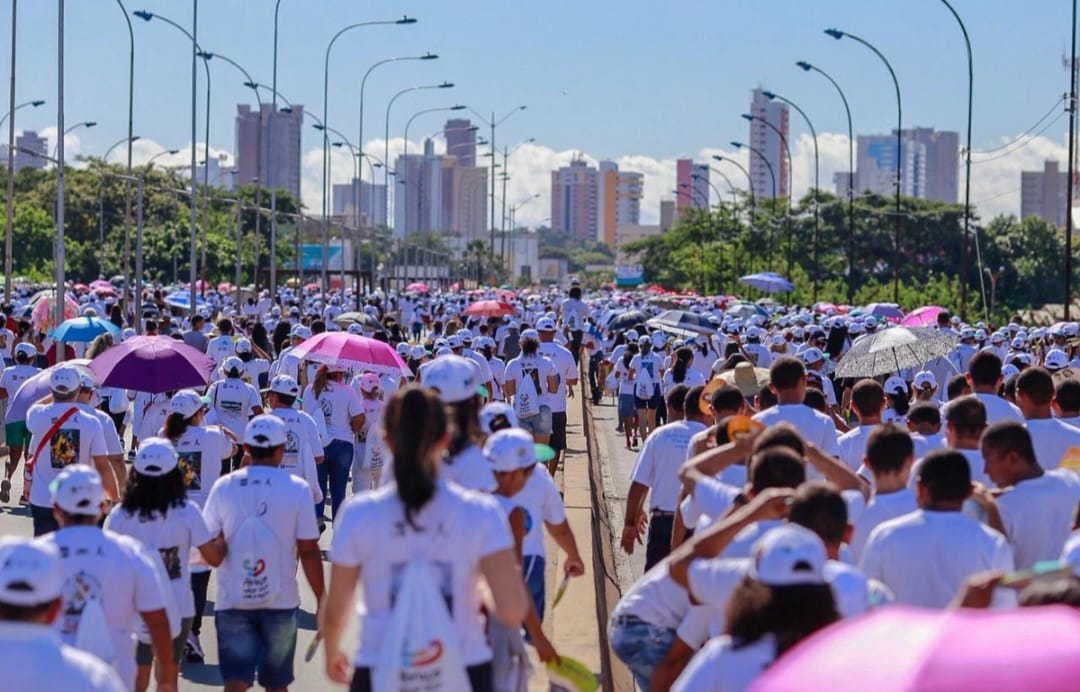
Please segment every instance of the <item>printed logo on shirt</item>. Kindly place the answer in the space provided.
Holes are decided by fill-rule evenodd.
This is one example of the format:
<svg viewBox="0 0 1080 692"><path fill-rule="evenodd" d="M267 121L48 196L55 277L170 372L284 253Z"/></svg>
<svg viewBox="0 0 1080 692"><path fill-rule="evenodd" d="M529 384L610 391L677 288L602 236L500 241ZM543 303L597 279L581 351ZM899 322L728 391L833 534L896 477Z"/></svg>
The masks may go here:
<svg viewBox="0 0 1080 692"><path fill-rule="evenodd" d="M287 428L286 435L286 442L284 452L284 457L282 461L281 467L286 468L290 468L298 465L298 460L300 448L300 443L299 438L293 430Z"/></svg>
<svg viewBox="0 0 1080 692"><path fill-rule="evenodd" d="M77 461L80 446L81 430L74 428L58 430L49 443L51 467L55 469L61 469Z"/></svg>
<svg viewBox="0 0 1080 692"><path fill-rule="evenodd" d="M95 576L81 570L68 578L63 585L61 596L64 605L60 617L60 633L67 637L73 637L77 634L79 625L84 609L91 600L96 600L100 602L102 591L101 584Z"/></svg>
<svg viewBox="0 0 1080 692"><path fill-rule="evenodd" d="M333 412L333 405L328 397L322 397L317 401L325 418L329 421L332 416Z"/></svg>
<svg viewBox="0 0 1080 692"><path fill-rule="evenodd" d="M170 580L179 580L182 576L181 562L179 554L179 547L157 548L161 558L167 575Z"/></svg>
<svg viewBox="0 0 1080 692"><path fill-rule="evenodd" d="M241 402L235 401L221 401L219 405L222 413L226 415L235 416L241 415L243 406Z"/></svg>
<svg viewBox="0 0 1080 692"><path fill-rule="evenodd" d="M428 561L429 565L432 569L433 576L437 578L440 593L451 616L453 617L452 564L444 561ZM402 584L408 562L398 562L391 564L390 597L391 611L396 603L397 596Z"/></svg>
<svg viewBox="0 0 1080 692"><path fill-rule="evenodd" d="M189 490L202 490L201 481L202 451L180 451L178 454L178 466L181 471L185 486Z"/></svg>

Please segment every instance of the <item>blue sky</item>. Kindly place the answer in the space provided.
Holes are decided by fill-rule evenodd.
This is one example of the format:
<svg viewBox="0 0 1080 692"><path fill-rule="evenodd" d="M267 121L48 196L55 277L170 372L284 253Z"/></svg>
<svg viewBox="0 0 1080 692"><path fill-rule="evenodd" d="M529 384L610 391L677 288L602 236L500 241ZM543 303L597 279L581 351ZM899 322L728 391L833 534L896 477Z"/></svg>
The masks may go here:
<svg viewBox="0 0 1080 692"><path fill-rule="evenodd" d="M884 132L895 125L895 99L885 68L868 50L849 40L835 41L821 32L832 25L872 41L894 63L904 96L904 124L962 130L966 111L966 62L959 27L939 0L512 0L416 0L412 2L359 2L355 0L282 0L278 84L283 95L321 113L323 60L327 42L338 29L352 22L410 15L420 19L416 25L362 28L348 33L337 42L331 59L329 123L356 137L359 79L368 66L381 58L432 51L442 56L436 62L389 64L372 75L367 87L366 140L382 139L385 101L403 86L451 80L455 90L411 94L398 100L390 131L399 139L407 116L423 108L464 103L486 114L528 104L499 131L500 144L536 137L538 146L524 149L529 172L516 176L526 187L542 185L543 167L576 151L627 162L653 160L661 178L668 160L722 146L747 132L742 119L752 87L762 84L800 103L823 134L847 131L841 105L826 81L793 66L803 58L829 71L848 92L857 133ZM1061 59L1067 49L1070 3L1065 0L954 0L967 24L975 49L975 150L990 148L1022 132L1047 111L1069 84ZM67 0L67 122L95 119L99 127L78 133L76 152L98 155L126 134L127 28L114 0ZM180 33L161 22L133 19L136 35L135 133L166 148L183 148L189 142L190 54ZM273 0L201 0L199 43L244 65L261 83L271 80ZM17 127L43 129L55 124L56 0L22 0L19 10L17 101L44 97L47 106L20 112ZM251 99L235 72L213 62L211 146L233 150L235 103ZM993 175L1009 176L1039 148L1056 151L1066 130L1064 117L1027 151L983 169L1011 167ZM124 0L129 10L146 9L190 26L190 0ZM438 128L442 118L433 114L416 124L414 139ZM10 35L10 8L0 9L0 33ZM652 199L671 184L645 181ZM319 147L319 134L308 131L304 151ZM5 84L10 65L6 49L0 59ZM806 129L794 115L791 130L796 138ZM1004 187L987 189L985 195L1009 196Z"/></svg>

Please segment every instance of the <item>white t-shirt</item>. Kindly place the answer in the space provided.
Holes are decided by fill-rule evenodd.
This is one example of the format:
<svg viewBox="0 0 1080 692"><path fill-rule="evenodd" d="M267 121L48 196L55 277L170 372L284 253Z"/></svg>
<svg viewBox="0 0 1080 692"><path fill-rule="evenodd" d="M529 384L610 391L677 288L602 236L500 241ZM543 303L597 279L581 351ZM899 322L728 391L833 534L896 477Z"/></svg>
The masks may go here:
<svg viewBox="0 0 1080 692"><path fill-rule="evenodd" d="M48 690L53 691L76 690L88 692L125 692L126 688L115 670L94 656L62 643L54 629L47 625L0 621L0 665L4 671L4 686L13 690Z"/></svg>
<svg viewBox="0 0 1080 692"><path fill-rule="evenodd" d="M682 383L675 383L674 376L673 370L669 369L664 372L661 385L661 391L665 394L677 384L682 384L690 387L707 384L701 373L689 366L686 371Z"/></svg>
<svg viewBox="0 0 1080 692"><path fill-rule="evenodd" d="M1021 570L1031 568L1036 562L1057 559L1072 529L1080 496L1080 476L1069 470L1056 470L1047 472L1041 476L1018 483L997 498L997 504L1007 538L1013 550L1016 569Z"/></svg>
<svg viewBox="0 0 1080 692"><path fill-rule="evenodd" d="M18 390L21 384L38 373L39 369L29 365L14 365L3 369L0 375L0 389L4 389L7 392L9 399L14 397Z"/></svg>
<svg viewBox="0 0 1080 692"><path fill-rule="evenodd" d="M662 380L662 357L654 352L643 355L639 353L632 358L629 367L634 373L635 383L644 376L642 373L647 373L648 380L652 385L652 391L656 392ZM635 397L640 398L647 398L645 397L640 397L635 387Z"/></svg>
<svg viewBox="0 0 1080 692"><path fill-rule="evenodd" d="M221 461L231 456L232 442L218 426L195 427L190 425L175 444L179 459L178 464L183 474L188 493L189 500L197 503L200 507L204 505L210 490L219 478L221 471Z"/></svg>
<svg viewBox="0 0 1080 692"><path fill-rule="evenodd" d="M838 443L840 460L852 471L857 471L862 464L869 435L877 426L873 425L860 425L839 436Z"/></svg>
<svg viewBox="0 0 1080 692"><path fill-rule="evenodd" d="M304 391L302 401L303 409L313 417L322 414L328 437L323 441L327 444L334 440L353 443L355 436L351 427L352 418L363 413L360 399L355 390L345 384L332 381L327 382L326 388L316 397L313 386L309 385Z"/></svg>
<svg viewBox="0 0 1080 692"><path fill-rule="evenodd" d="M513 538L504 512L497 501L489 496L466 490L439 480L434 497L414 515L412 523L427 530L418 533L407 521L394 484L354 496L346 501L337 520L330 552L330 561L337 565L360 568L363 596L357 609L360 626L360 642L354 661L356 666L370 667L377 664L389 623L397 590L409 561L418 558L425 559L438 577L441 592L458 636L458 648L465 666L488 662L492 656L479 615L480 605L477 587L480 560L490 555L513 548Z"/></svg>
<svg viewBox="0 0 1080 692"><path fill-rule="evenodd" d="M538 467L533 471L523 487L511 500L525 511L527 516L526 524L529 528L523 539L522 552L523 556L537 556L542 557L546 555L543 537L543 524L559 525L566 521L565 509L557 488L545 469Z"/></svg>
<svg viewBox="0 0 1080 692"><path fill-rule="evenodd" d="M216 368L226 358L235 354L232 337L227 335L221 335L210 340L207 346L206 353L214 362Z"/></svg>
<svg viewBox="0 0 1080 692"><path fill-rule="evenodd" d="M277 541L277 560L280 589L266 609L291 609L299 606L300 599L296 575L298 561L297 540L318 540L319 533L312 507L311 490L304 481L279 468L260 466L248 466L218 479L211 490L202 513L212 536L223 532L227 544L248 515L257 513L273 532ZM239 598L230 592L231 571L244 569L227 555L218 569L218 597L215 604L218 611L239 607Z"/></svg>
<svg viewBox="0 0 1080 692"><path fill-rule="evenodd" d="M481 449L474 444L470 444L456 455L443 460L440 471L440 477L444 480L455 483L465 489L483 492L492 492L497 486L490 462L484 457ZM390 481L393 473L383 475Z"/></svg>
<svg viewBox="0 0 1080 692"><path fill-rule="evenodd" d="M170 397L163 393L152 394L144 392L136 392L134 397L133 406L132 434L138 439L146 439L155 435L164 424L169 412Z"/></svg>
<svg viewBox="0 0 1080 692"><path fill-rule="evenodd" d="M930 452L946 446L945 435L942 433L927 435L923 435L916 433L912 433L911 436L914 448L914 459L920 459Z"/></svg>
<svg viewBox="0 0 1080 692"><path fill-rule="evenodd" d="M969 469L972 482L978 482L990 487L994 485L985 472L985 464L980 450L948 448L962 453L968 462ZM915 490L917 484L919 472L921 469L923 459L919 458L912 466L909 476L908 485L909 489Z"/></svg>
<svg viewBox="0 0 1080 692"><path fill-rule="evenodd" d="M106 448L106 453L111 456L116 456L123 455L124 451L123 445L118 434L114 423L108 414L96 408L89 404L79 404L81 410L96 417L101 426Z"/></svg>
<svg viewBox="0 0 1080 692"><path fill-rule="evenodd" d="M253 409L262 405L258 390L252 385L237 378L226 378L211 385L206 396L211 400L210 407L215 417L215 421L225 427L240 439L242 439L246 426L253 413Z"/></svg>
<svg viewBox="0 0 1080 692"><path fill-rule="evenodd" d="M105 529L137 539L152 555L156 552L160 556L165 574L172 589L180 617L193 617L195 613L193 596L191 588L189 559L191 550L207 543L212 539L197 505L188 502L180 507L170 507L164 517L156 514L148 521L137 514L129 514L119 504L111 510L105 521Z"/></svg>
<svg viewBox="0 0 1080 692"><path fill-rule="evenodd" d="M94 457L106 456L108 452L100 421L95 416L80 410L78 405L69 402L33 405L28 410L26 424L32 436L27 450L32 457L42 438L59 418L73 406L77 411L67 419L44 446L34 465L30 495L30 504L40 507L52 507L52 501L49 485L63 468L74 463L81 463L94 467Z"/></svg>
<svg viewBox="0 0 1080 692"><path fill-rule="evenodd" d="M695 421L679 420L657 428L645 441L631 473L630 479L651 489L651 497L647 506L649 510L657 509L667 512L676 511L681 484L678 472L686 456L691 436L707 428L704 424Z"/></svg>
<svg viewBox="0 0 1080 692"><path fill-rule="evenodd" d="M883 494L875 494L861 514L852 523L853 529L849 546L852 557L857 563L861 557L863 549L868 538L873 529L884 522L913 512L918 508L914 492L909 487L899 491Z"/></svg>
<svg viewBox="0 0 1080 692"><path fill-rule="evenodd" d="M558 388L556 392L547 394L545 403L550 406L553 413L560 412L564 414L567 410L567 392L568 382L572 381L576 382L579 377L578 367L573 358L572 354L565 348L553 342L547 343L541 342L538 350L539 354L548 359L554 366L558 379Z"/></svg>
<svg viewBox="0 0 1080 692"><path fill-rule="evenodd" d="M1080 577L1080 529L1072 533L1065 543L1060 558L1061 561L1074 567L1074 574Z"/></svg>
<svg viewBox="0 0 1080 692"><path fill-rule="evenodd" d="M584 328L585 320L588 315L588 311L586 306L581 300L573 298L563 300L560 308L562 324L571 331L579 331Z"/></svg>
<svg viewBox="0 0 1080 692"><path fill-rule="evenodd" d="M549 377L558 377L558 373L551 361L538 355L533 357L521 355L508 361L506 369L505 381L515 383L515 392L513 397L514 411L520 414L523 404L520 400L523 394L523 379L527 376L532 379L538 395L536 406L537 412L539 406L551 406L548 396L547 382Z"/></svg>
<svg viewBox="0 0 1080 692"><path fill-rule="evenodd" d="M1026 426L1029 431L1037 460L1044 470L1051 470L1057 468L1061 460L1071 447L1080 447L1080 430L1058 419L1031 419L1026 421Z"/></svg>
<svg viewBox="0 0 1080 692"><path fill-rule="evenodd" d="M831 418L804 404L778 404L753 416L753 420L757 421L768 427L784 422L791 424L805 439L815 445L826 455L840 457L840 452L835 425ZM806 473L809 478L820 478L820 472L809 466Z"/></svg>
<svg viewBox="0 0 1080 692"><path fill-rule="evenodd" d="M773 635L767 634L755 642L739 646L728 636L717 637L709 641L692 659L672 687L672 692L742 692L776 659L776 643Z"/></svg>
<svg viewBox="0 0 1080 692"><path fill-rule="evenodd" d="M72 526L44 536L37 541L54 546L60 552L63 583L62 594L63 604L59 615L52 625L69 646L75 643L83 610L89 600L95 599L101 604L114 657L111 663L129 689L134 688L135 670L135 633L142 613L166 609L166 595L162 592L156 570L160 569L151 554L135 539L91 526Z"/></svg>
<svg viewBox="0 0 1080 692"><path fill-rule="evenodd" d="M1000 421L1007 420L1015 421L1021 423L1025 422L1023 415L1018 407L1002 398L996 395L984 393L976 393L972 394L983 403L986 411L986 422L988 426Z"/></svg>
<svg viewBox="0 0 1080 692"><path fill-rule="evenodd" d="M616 359L613 371L615 377L618 382L618 393L620 396L625 395L634 395L634 382L629 377L629 367L623 364L623 358Z"/></svg>
<svg viewBox="0 0 1080 692"><path fill-rule="evenodd" d="M893 591L897 603L932 608L944 608L956 596L967 577L978 572L993 570L1008 572L1014 571L1013 552L1003 535L959 512L929 511L921 509L878 525L869 535L861 556L860 567L866 576L881 581Z"/></svg>
<svg viewBox="0 0 1080 692"><path fill-rule="evenodd" d="M723 516L733 506L745 483L745 477L743 483L736 485L726 482L725 475L729 468L746 469L742 466L726 467L719 477L702 477L695 483L693 492L685 498L680 508L685 527L696 527L698 531L705 529L716 519Z"/></svg>
<svg viewBox="0 0 1080 692"><path fill-rule="evenodd" d="M310 488L314 502L320 502L323 497L318 481L316 462L316 456L323 456L323 450L315 423L310 414L290 408L278 408L270 411L270 414L284 421L286 429L286 445L280 468L289 471L292 475L305 481Z"/></svg>
<svg viewBox="0 0 1080 692"><path fill-rule="evenodd" d="M613 619L622 616L633 616L657 627L673 630L677 630L691 608L691 602L687 591L673 581L668 570L668 564L666 560L657 565L634 583L620 599L611 613Z"/></svg>
<svg viewBox="0 0 1080 692"><path fill-rule="evenodd" d="M747 558L751 557L753 545L768 531L781 525L783 520L764 520L749 525L743 528L721 552L721 558Z"/></svg>

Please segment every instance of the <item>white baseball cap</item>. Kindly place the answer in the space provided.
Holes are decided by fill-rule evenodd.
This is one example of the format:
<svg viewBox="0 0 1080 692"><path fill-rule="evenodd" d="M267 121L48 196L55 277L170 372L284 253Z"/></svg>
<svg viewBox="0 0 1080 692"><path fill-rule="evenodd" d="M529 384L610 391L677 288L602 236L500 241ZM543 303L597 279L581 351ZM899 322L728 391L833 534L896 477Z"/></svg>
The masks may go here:
<svg viewBox="0 0 1080 692"><path fill-rule="evenodd" d="M769 531L755 543L752 549L752 565L750 575L759 582L772 586L782 586L824 584L824 568L827 558L825 547L822 541L815 533L798 525L784 524Z"/></svg>
<svg viewBox="0 0 1080 692"><path fill-rule="evenodd" d="M287 439L285 424L280 418L269 414L262 414L251 419L245 428L244 444L258 448L268 448L277 447L285 444Z"/></svg>
<svg viewBox="0 0 1080 692"><path fill-rule="evenodd" d="M346 331L348 334L357 335L363 335L364 331L362 326L356 323L352 323L347 326Z"/></svg>
<svg viewBox="0 0 1080 692"><path fill-rule="evenodd" d="M919 371L914 378L914 389L921 389L926 388L933 389L937 389L938 386L935 375L929 371Z"/></svg>
<svg viewBox="0 0 1080 692"><path fill-rule="evenodd" d="M9 536L0 540L0 603L17 606L35 606L54 601L61 596L63 582L58 549L51 544L32 541L26 538Z"/></svg>
<svg viewBox="0 0 1080 692"><path fill-rule="evenodd" d="M906 395L908 392L907 386L904 380L897 376L892 376L887 379L884 386L884 390L887 394L902 395Z"/></svg>
<svg viewBox="0 0 1080 692"><path fill-rule="evenodd" d="M164 476L176 468L178 461L178 455L172 443L168 439L152 437L141 441L134 463L135 470L143 475L157 477Z"/></svg>
<svg viewBox="0 0 1080 692"><path fill-rule="evenodd" d="M229 356L222 361L221 368L221 372L226 373L235 370L242 372L244 366L243 362L237 356Z"/></svg>
<svg viewBox="0 0 1080 692"><path fill-rule="evenodd" d="M410 345L406 342L399 342L395 347L396 353L400 356L405 357L409 354L410 350Z"/></svg>
<svg viewBox="0 0 1080 692"><path fill-rule="evenodd" d="M555 331L556 327L553 319L545 317L538 320L536 326L537 331Z"/></svg>
<svg viewBox="0 0 1080 692"><path fill-rule="evenodd" d="M25 356L29 358L33 358L36 356L37 352L33 345L24 342L16 345L14 351L14 356Z"/></svg>
<svg viewBox="0 0 1080 692"><path fill-rule="evenodd" d="M824 360L824 355L821 350L815 347L810 347L803 350L800 356L804 363L808 365L817 363Z"/></svg>
<svg viewBox="0 0 1080 692"><path fill-rule="evenodd" d="M625 340L628 342L632 341L636 341L639 337L637 330L633 329L629 329L625 334Z"/></svg>
<svg viewBox="0 0 1080 692"><path fill-rule="evenodd" d="M361 391L371 393L380 386L380 380L378 376L372 373L365 373L361 376L359 384Z"/></svg>
<svg viewBox="0 0 1080 692"><path fill-rule="evenodd" d="M1065 352L1059 349L1052 349L1047 352L1044 362L1044 366L1047 370L1056 371L1067 367L1069 363L1069 359Z"/></svg>
<svg viewBox="0 0 1080 692"><path fill-rule="evenodd" d="M483 455L491 462L494 472L510 472L535 465L545 457L552 459L554 455L549 446L535 444L531 434L520 428L511 428L498 431L488 438L483 449Z"/></svg>
<svg viewBox="0 0 1080 692"><path fill-rule="evenodd" d="M50 372L49 387L52 392L63 395L69 394L77 390L81 387L80 376L78 369L74 366L68 365L59 365Z"/></svg>
<svg viewBox="0 0 1080 692"><path fill-rule="evenodd" d="M479 384L474 368L469 360L460 356L452 354L436 358L425 367L422 374L422 386L433 389L437 392L442 401L449 404L463 402L477 395Z"/></svg>
<svg viewBox="0 0 1080 692"><path fill-rule="evenodd" d="M447 344L451 349L455 349L463 347L463 342L462 337L456 333L447 337Z"/></svg>
<svg viewBox="0 0 1080 692"><path fill-rule="evenodd" d="M655 348L661 348L667 344L667 336L662 332L658 331L653 333L651 337L653 346Z"/></svg>
<svg viewBox="0 0 1080 692"><path fill-rule="evenodd" d="M53 505L70 514L89 516L97 516L101 510L101 505L105 497L100 475L95 468L76 462L65 467L50 484Z"/></svg>
<svg viewBox="0 0 1080 692"><path fill-rule="evenodd" d="M1003 365L1001 372L1003 380L1008 380L1009 378L1019 374L1020 370L1017 366L1011 363Z"/></svg>
<svg viewBox="0 0 1080 692"><path fill-rule="evenodd" d="M179 390L172 398L170 402L170 412L179 414L186 419L191 417L207 406L207 402L205 398L192 390Z"/></svg>
<svg viewBox="0 0 1080 692"><path fill-rule="evenodd" d="M234 346L235 353L240 354L252 353L252 344L250 340L246 338L242 338L237 340Z"/></svg>
<svg viewBox="0 0 1080 692"><path fill-rule="evenodd" d="M537 330L533 329L526 329L520 333L520 337L522 340L527 339L539 340L539 334Z"/></svg>
<svg viewBox="0 0 1080 692"><path fill-rule="evenodd" d="M497 418L504 417L512 429L518 427L518 420L512 406L503 401L495 401L487 404L482 408L479 414L479 421L481 430L486 434L490 435L494 432L491 427Z"/></svg>
<svg viewBox="0 0 1080 692"><path fill-rule="evenodd" d="M311 337L311 332L308 327L301 325L295 325L290 333L290 337L305 340Z"/></svg>
<svg viewBox="0 0 1080 692"><path fill-rule="evenodd" d="M280 374L272 378L268 384L267 391L287 396L295 397L300 396L300 388L297 382L292 376L285 374Z"/></svg>
<svg viewBox="0 0 1080 692"><path fill-rule="evenodd" d="M413 345L409 351L409 356L415 360L419 360L426 356L427 352L423 345Z"/></svg>

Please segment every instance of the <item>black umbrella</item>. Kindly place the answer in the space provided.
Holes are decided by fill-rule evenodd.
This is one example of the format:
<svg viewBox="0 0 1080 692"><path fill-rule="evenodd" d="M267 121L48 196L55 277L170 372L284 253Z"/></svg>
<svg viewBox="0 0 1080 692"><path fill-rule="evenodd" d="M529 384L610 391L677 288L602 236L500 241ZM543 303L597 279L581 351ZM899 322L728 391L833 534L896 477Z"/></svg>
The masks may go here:
<svg viewBox="0 0 1080 692"><path fill-rule="evenodd" d="M332 321L340 328L346 328L351 324L358 324L362 327L373 330L383 329L383 326L378 319L364 312L355 311L343 313Z"/></svg>
<svg viewBox="0 0 1080 692"><path fill-rule="evenodd" d="M928 361L949 354L955 347L955 341L935 329L918 327L892 327L877 333L860 338L840 361L834 375L839 378L871 377L896 372L906 368L922 367Z"/></svg>
<svg viewBox="0 0 1080 692"><path fill-rule="evenodd" d="M610 319L605 328L610 331L624 331L634 327L643 323L648 319L646 315L639 311L630 311L617 314Z"/></svg>
<svg viewBox="0 0 1080 692"><path fill-rule="evenodd" d="M668 310L645 322L648 326L684 335L688 333L712 335L716 331L715 327L706 316L686 310Z"/></svg>

